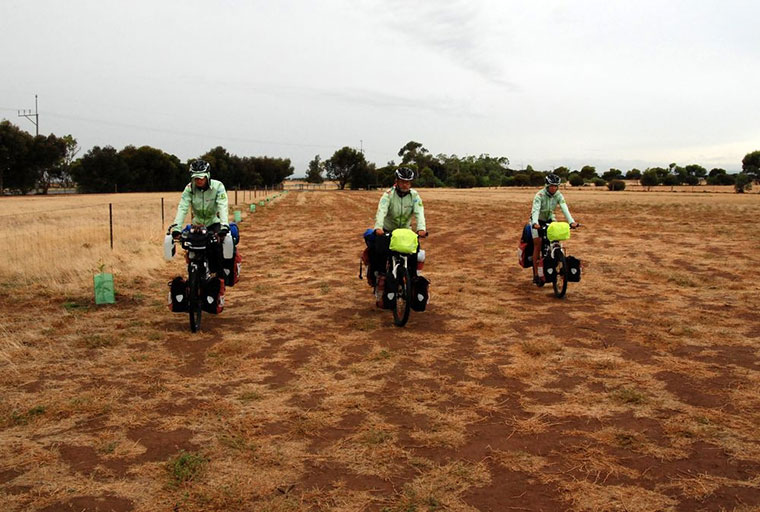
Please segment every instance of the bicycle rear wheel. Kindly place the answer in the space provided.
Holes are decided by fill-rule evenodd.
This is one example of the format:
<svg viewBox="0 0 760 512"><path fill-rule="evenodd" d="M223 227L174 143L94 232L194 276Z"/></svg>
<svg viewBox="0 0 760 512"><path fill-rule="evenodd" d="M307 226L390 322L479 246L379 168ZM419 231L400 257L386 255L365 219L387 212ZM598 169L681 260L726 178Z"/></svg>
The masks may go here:
<svg viewBox="0 0 760 512"><path fill-rule="evenodd" d="M393 309L394 324L400 327L405 325L409 318L411 302L411 285L409 272L405 265L399 265L396 278L396 293L395 306Z"/></svg>
<svg viewBox="0 0 760 512"><path fill-rule="evenodd" d="M200 330L202 313L202 301L200 272L196 265L191 264L189 271L188 287L189 289L189 316L190 330L194 333Z"/></svg>
<svg viewBox="0 0 760 512"><path fill-rule="evenodd" d="M555 257L556 267L555 281L553 283L554 294L558 298L563 298L566 294L568 279L568 274L566 258L563 250L558 250Z"/></svg>

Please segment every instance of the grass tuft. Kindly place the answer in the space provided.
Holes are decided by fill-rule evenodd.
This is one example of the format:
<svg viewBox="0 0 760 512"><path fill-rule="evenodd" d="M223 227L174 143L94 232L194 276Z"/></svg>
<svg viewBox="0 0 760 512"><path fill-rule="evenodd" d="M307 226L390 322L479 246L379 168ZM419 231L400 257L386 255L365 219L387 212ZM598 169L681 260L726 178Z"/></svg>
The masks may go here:
<svg viewBox="0 0 760 512"><path fill-rule="evenodd" d="M196 480L202 475L209 460L201 455L191 452L183 451L173 459L168 462L167 468L170 475L170 486L175 487L182 485L184 483Z"/></svg>

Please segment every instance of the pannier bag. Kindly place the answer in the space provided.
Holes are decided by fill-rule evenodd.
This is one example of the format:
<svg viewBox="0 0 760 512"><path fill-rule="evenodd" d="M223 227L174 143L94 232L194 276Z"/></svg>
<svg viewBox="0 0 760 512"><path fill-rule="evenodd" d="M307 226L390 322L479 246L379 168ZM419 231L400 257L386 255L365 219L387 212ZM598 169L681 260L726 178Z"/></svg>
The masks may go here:
<svg viewBox="0 0 760 512"><path fill-rule="evenodd" d="M189 296L187 283L185 279L179 276L178 276L168 283L170 289L169 294L169 300L168 305L171 312L187 312L189 309Z"/></svg>
<svg viewBox="0 0 760 512"><path fill-rule="evenodd" d="M539 271L538 270L539 275L543 275L544 281L552 283L556 281L557 278L556 273L556 263L554 259L550 256L546 256L540 260L538 265Z"/></svg>
<svg viewBox="0 0 760 512"><path fill-rule="evenodd" d="M567 264L567 270L568 274L567 279L571 282L579 282L581 279L581 274L582 266L580 260L572 256L567 256L566 260Z"/></svg>
<svg viewBox="0 0 760 512"><path fill-rule="evenodd" d="M391 272L386 272L383 293L382 297L384 309L391 309L395 308L396 302L397 287L397 283L396 279Z"/></svg>
<svg viewBox="0 0 760 512"><path fill-rule="evenodd" d="M412 254L417 252L418 246L418 237L416 233L410 229L401 228L395 230L391 233L390 250L393 251L405 254Z"/></svg>
<svg viewBox="0 0 760 512"><path fill-rule="evenodd" d="M425 311L429 296L429 280L422 276L417 275L413 282L413 289L411 307L414 311L420 312Z"/></svg>
<svg viewBox="0 0 760 512"><path fill-rule="evenodd" d="M224 303L225 287L224 280L214 277L212 277L204 282L201 289L202 299L202 309L208 313L217 314L221 313L224 308Z"/></svg>
<svg viewBox="0 0 760 512"><path fill-rule="evenodd" d="M523 268L532 268L533 262L533 244L521 241L518 248L518 261L519 265Z"/></svg>
<svg viewBox="0 0 760 512"><path fill-rule="evenodd" d="M367 247L371 247L375 239L376 235L375 230L371 228L369 228L364 232L363 236L365 243Z"/></svg>
<svg viewBox="0 0 760 512"><path fill-rule="evenodd" d="M518 264L523 268L532 268L533 262L533 243L531 226L529 223L524 226L518 248Z"/></svg>
<svg viewBox="0 0 760 512"><path fill-rule="evenodd" d="M551 241L562 241L570 239L570 225L566 222L552 222L547 229L547 238Z"/></svg>
<svg viewBox="0 0 760 512"><path fill-rule="evenodd" d="M242 264L242 258L236 246L235 248L233 257L228 259L223 259L222 266L224 277L225 285L231 287L238 283Z"/></svg>
<svg viewBox="0 0 760 512"><path fill-rule="evenodd" d="M382 273L380 273L377 278L377 284L375 290L376 295L375 296L376 302L376 306L379 308L384 309L384 299L385 279L385 275Z"/></svg>

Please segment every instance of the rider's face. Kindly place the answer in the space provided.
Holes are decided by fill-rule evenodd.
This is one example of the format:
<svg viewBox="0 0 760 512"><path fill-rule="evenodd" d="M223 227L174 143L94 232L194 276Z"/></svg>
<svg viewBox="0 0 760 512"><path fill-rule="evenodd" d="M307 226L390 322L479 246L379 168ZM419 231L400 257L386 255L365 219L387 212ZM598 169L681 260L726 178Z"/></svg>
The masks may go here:
<svg viewBox="0 0 760 512"><path fill-rule="evenodd" d="M558 186L556 185L549 185L548 188L548 192L550 195L554 195L557 191L558 190Z"/></svg>
<svg viewBox="0 0 760 512"><path fill-rule="evenodd" d="M205 187L207 182L207 178L205 177L195 177L194 180L196 187L201 188Z"/></svg>
<svg viewBox="0 0 760 512"><path fill-rule="evenodd" d="M396 182L396 186L403 192L407 192L410 190L412 182L410 181L397 179Z"/></svg>

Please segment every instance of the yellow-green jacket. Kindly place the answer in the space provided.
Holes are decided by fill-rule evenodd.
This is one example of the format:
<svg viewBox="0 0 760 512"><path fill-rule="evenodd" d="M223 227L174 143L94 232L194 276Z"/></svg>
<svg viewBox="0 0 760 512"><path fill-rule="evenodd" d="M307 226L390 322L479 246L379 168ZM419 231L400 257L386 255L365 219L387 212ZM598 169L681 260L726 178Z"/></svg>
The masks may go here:
<svg viewBox="0 0 760 512"><path fill-rule="evenodd" d="M399 228L410 228L412 215L414 215L416 222L416 231L426 230L426 225L422 200L416 190L410 189L409 193L403 197L399 197L394 186L382 195L378 205L375 221L374 229L384 229L388 231L392 231Z"/></svg>
<svg viewBox="0 0 760 512"><path fill-rule="evenodd" d="M193 182L189 183L185 188L182 194L174 221L179 231L188 212L192 207L192 224L202 224L208 226L215 223L221 223L222 227L229 227L228 199L224 185L221 181L209 179L209 187L205 190L197 188Z"/></svg>

